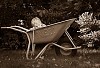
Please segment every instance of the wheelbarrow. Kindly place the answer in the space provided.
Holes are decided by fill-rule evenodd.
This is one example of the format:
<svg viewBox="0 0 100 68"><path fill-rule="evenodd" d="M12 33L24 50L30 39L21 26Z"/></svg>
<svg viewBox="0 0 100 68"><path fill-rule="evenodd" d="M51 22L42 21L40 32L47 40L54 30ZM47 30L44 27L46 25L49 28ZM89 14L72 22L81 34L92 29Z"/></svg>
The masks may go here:
<svg viewBox="0 0 100 68"><path fill-rule="evenodd" d="M28 29L18 26L3 27L0 28L4 29L3 28L11 29L16 31L21 32L27 35L28 41L29 42L28 45L26 54L26 58L29 59L29 57L28 57L31 44L32 42L32 53L34 56L35 48L36 45L35 44L47 43L48 44L44 46L44 47L38 54L35 58L36 59L40 57L42 55L43 55L48 46L54 45L62 49L63 50L69 50L81 48L82 47L77 47L74 43L72 38L68 32L67 30L70 26L75 20L75 18L67 20L66 20L52 24L46 26L42 28L37 29L36 30L34 26L32 30ZM64 33L64 31L66 35L72 44L73 47L69 48L71 47L64 47L57 44L57 42L59 39Z"/></svg>

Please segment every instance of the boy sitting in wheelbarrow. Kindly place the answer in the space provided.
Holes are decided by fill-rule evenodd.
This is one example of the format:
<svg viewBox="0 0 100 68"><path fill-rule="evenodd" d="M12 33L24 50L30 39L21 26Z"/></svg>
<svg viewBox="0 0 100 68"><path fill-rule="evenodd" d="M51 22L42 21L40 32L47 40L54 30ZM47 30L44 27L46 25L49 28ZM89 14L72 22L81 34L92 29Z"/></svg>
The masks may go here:
<svg viewBox="0 0 100 68"><path fill-rule="evenodd" d="M46 25L42 23L40 19L37 17L33 18L31 21L31 25L36 29L44 27L46 27ZM30 28L30 30L33 30L33 28Z"/></svg>

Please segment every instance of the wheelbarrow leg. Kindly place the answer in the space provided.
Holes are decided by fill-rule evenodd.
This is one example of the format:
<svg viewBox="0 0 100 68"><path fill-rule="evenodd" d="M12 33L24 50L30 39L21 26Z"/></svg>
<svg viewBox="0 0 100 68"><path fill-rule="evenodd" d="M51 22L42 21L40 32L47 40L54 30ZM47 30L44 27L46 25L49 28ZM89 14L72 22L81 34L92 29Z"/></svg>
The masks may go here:
<svg viewBox="0 0 100 68"><path fill-rule="evenodd" d="M34 57L35 51L35 46L37 45L32 43L32 50L31 55L33 55Z"/></svg>
<svg viewBox="0 0 100 68"><path fill-rule="evenodd" d="M28 36L28 41L29 41L27 50L26 54L26 58L29 59L28 57L30 48L31 42L28 34L26 32L27 38Z"/></svg>
<svg viewBox="0 0 100 68"><path fill-rule="evenodd" d="M46 49L50 44L47 44L40 52L35 58L35 60L41 56L42 55L43 55Z"/></svg>
<svg viewBox="0 0 100 68"><path fill-rule="evenodd" d="M34 57L35 49L34 38L34 32L35 28L33 26L33 33L32 44L32 50L31 55L33 55Z"/></svg>
<svg viewBox="0 0 100 68"><path fill-rule="evenodd" d="M28 58L30 47L30 42L28 45L26 56L27 59L30 59Z"/></svg>

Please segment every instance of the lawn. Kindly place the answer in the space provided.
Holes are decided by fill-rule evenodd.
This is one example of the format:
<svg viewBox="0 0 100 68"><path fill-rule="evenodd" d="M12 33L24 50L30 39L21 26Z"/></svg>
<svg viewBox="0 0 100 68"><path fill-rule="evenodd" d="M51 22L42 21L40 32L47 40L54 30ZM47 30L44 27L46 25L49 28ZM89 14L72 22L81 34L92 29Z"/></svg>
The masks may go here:
<svg viewBox="0 0 100 68"><path fill-rule="evenodd" d="M77 55L74 57L69 56L69 57L64 58L56 55L54 49L54 48L47 50L42 57L36 60L33 59L27 60L25 56L26 50L16 50L4 49L0 49L0 68L100 68L100 59L99 61L100 57L100 49L98 50L93 50L83 49L79 49ZM40 50L41 49L36 49L36 50L35 54L39 54L38 53Z"/></svg>

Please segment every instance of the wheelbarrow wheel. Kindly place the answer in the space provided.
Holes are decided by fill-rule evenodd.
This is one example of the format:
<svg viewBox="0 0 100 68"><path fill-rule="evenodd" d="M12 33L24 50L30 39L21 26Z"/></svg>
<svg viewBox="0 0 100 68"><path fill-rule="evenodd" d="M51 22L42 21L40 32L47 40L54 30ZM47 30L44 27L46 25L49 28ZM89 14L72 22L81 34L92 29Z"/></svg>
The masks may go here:
<svg viewBox="0 0 100 68"><path fill-rule="evenodd" d="M77 52L77 49L68 50L64 50L60 48L56 47L55 46L55 51L58 56L64 56L62 57L71 56L75 56ZM73 46L69 43L64 43L60 44L60 45L67 48L71 48Z"/></svg>

